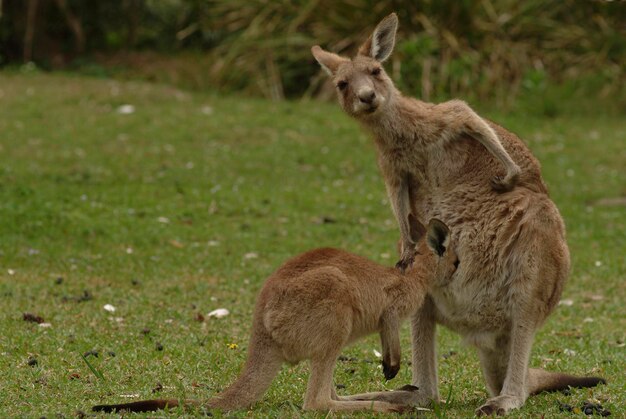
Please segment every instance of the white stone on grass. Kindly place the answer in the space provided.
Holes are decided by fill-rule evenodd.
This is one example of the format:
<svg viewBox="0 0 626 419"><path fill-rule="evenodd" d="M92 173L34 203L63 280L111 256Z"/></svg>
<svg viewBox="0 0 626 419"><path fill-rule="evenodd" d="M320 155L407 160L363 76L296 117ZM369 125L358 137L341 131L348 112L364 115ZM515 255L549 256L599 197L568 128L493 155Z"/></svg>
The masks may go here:
<svg viewBox="0 0 626 419"><path fill-rule="evenodd" d="M222 318L230 314L229 310L225 308L219 308L215 310L214 310L207 314L208 317L221 318Z"/></svg>

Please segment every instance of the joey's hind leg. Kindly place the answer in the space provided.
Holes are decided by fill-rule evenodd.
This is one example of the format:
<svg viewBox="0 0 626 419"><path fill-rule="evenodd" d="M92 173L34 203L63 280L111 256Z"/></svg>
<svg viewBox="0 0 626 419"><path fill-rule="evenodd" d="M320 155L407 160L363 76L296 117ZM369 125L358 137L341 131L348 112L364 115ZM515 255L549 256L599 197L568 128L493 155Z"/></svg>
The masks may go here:
<svg viewBox="0 0 626 419"><path fill-rule="evenodd" d="M391 391L361 393L347 396L338 396L338 399L342 401L367 401L369 404L373 401L381 402L391 404L397 406L403 406L406 408L411 408L417 406L422 406L429 403L423 400L417 387L410 385L405 385L395 390Z"/></svg>
<svg viewBox="0 0 626 419"><path fill-rule="evenodd" d="M376 400L399 404L424 407L439 399L437 383L437 369L435 349L435 331L434 306L431 298L427 297L421 308L412 317L412 355L413 381L412 385L407 385L393 391L375 392L357 394L339 398L347 400Z"/></svg>
<svg viewBox="0 0 626 419"><path fill-rule="evenodd" d="M336 396L333 387L333 372L336 360L336 356L327 358L311 360L311 372L305 396L304 407L305 410L340 411L362 411L371 410L379 412L401 412L411 409L407 406L377 401L348 401ZM335 396L340 400L334 400Z"/></svg>
<svg viewBox="0 0 626 419"><path fill-rule="evenodd" d="M335 357L330 357L325 359L321 359L311 360L310 365L311 370L304 401L303 409L307 410L329 410L332 400L333 373L335 364Z"/></svg>

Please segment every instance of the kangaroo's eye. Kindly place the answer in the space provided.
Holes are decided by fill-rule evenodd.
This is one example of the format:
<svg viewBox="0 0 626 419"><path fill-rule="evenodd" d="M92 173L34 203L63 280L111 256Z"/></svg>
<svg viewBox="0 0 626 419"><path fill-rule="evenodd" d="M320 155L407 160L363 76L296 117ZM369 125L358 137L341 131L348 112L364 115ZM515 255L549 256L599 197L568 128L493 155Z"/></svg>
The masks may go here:
<svg viewBox="0 0 626 419"><path fill-rule="evenodd" d="M339 81L337 84L337 88L339 88L341 90L346 90L344 89L348 86L348 82L344 81Z"/></svg>
<svg viewBox="0 0 626 419"><path fill-rule="evenodd" d="M456 260L454 263L455 270L456 268L457 270L460 263L460 261L461 260L457 259Z"/></svg>
<svg viewBox="0 0 626 419"><path fill-rule="evenodd" d="M377 67L378 68L375 68L371 71L371 75L376 76L378 76L381 72L381 68Z"/></svg>

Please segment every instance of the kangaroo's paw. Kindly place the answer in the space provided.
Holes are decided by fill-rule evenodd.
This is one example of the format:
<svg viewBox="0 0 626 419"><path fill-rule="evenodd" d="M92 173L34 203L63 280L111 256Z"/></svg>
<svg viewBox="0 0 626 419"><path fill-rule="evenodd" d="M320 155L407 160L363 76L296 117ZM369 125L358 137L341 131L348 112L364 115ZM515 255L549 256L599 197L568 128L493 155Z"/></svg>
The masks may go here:
<svg viewBox="0 0 626 419"><path fill-rule="evenodd" d="M517 168L511 171L504 177L500 176L495 176L491 181L491 186L495 191L500 192L506 192L512 190L516 186L519 181L521 171L518 166Z"/></svg>
<svg viewBox="0 0 626 419"><path fill-rule="evenodd" d="M491 186L495 191L500 192L507 192L513 189L517 183L517 179L511 180L505 177L497 176L491 179Z"/></svg>
<svg viewBox="0 0 626 419"><path fill-rule="evenodd" d="M383 360L382 364L384 376L386 380L390 380L392 379L396 376L400 369L400 364L396 364L392 365L388 364L384 361Z"/></svg>
<svg viewBox="0 0 626 419"><path fill-rule="evenodd" d="M486 403L480 407L475 412L477 416L488 416L495 415L502 416L508 414L512 410L521 407L524 402L520 397L508 395L502 395L489 399Z"/></svg>
<svg viewBox="0 0 626 419"><path fill-rule="evenodd" d="M402 255L400 260L396 263L395 267L398 269L403 273L407 270L406 269L412 265L414 261L415 256L415 252L413 251L409 251L411 252L404 252Z"/></svg>

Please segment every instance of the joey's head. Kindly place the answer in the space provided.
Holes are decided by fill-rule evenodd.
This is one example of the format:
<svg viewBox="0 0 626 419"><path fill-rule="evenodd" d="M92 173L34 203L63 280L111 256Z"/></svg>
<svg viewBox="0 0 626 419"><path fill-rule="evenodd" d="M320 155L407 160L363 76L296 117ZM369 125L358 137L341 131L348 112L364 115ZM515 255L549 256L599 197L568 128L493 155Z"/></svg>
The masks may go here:
<svg viewBox="0 0 626 419"><path fill-rule="evenodd" d="M426 238L418 243L417 255L413 266L416 269L425 269L430 280L433 280L439 283L445 283L449 282L452 276L456 271L460 263L449 228L440 220L433 218L426 229Z"/></svg>
<svg viewBox="0 0 626 419"><path fill-rule="evenodd" d="M311 50L313 55L325 72L329 74L335 86L339 102L346 113L357 118L367 119L380 114L391 103L398 92L383 68L383 62L387 60L393 50L398 23L397 15L393 13L381 21L367 40L359 49L357 56L351 59L326 51L315 45Z"/></svg>

